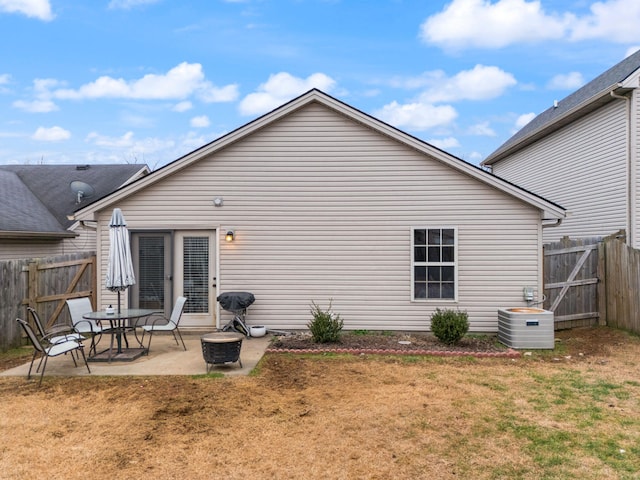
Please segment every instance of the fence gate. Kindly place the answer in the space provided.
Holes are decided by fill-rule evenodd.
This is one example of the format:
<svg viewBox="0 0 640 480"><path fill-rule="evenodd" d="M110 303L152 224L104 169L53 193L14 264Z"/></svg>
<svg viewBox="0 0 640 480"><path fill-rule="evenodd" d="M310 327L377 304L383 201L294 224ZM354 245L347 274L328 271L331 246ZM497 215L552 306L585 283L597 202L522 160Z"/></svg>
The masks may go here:
<svg viewBox="0 0 640 480"><path fill-rule="evenodd" d="M65 304L66 299L84 296L91 296L94 307L97 288L95 253L91 252L46 258L0 261L0 351L20 345L22 333L15 320L18 317L27 319L25 306L31 306L37 310L40 317L50 325L57 323L70 321Z"/></svg>
<svg viewBox="0 0 640 480"><path fill-rule="evenodd" d="M606 319L600 319L598 300L599 294L599 263L598 244L603 238L587 238L575 240L564 237L561 241L548 244L544 246L544 291L545 297L544 308L554 312L555 330L584 326L596 325Z"/></svg>

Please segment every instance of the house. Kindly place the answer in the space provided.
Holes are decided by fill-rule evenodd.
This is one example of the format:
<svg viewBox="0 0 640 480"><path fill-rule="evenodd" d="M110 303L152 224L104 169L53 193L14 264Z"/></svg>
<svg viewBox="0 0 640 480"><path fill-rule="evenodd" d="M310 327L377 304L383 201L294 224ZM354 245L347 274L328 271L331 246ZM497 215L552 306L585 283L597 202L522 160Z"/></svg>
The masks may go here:
<svg viewBox="0 0 640 480"><path fill-rule="evenodd" d="M46 257L68 253L95 251L95 225L84 224L68 218L77 209L112 192L116 189L149 173L147 165L0 165L0 256L0 260Z"/></svg>
<svg viewBox="0 0 640 480"><path fill-rule="evenodd" d="M467 310L472 331L497 332L497 307L524 305L523 288L529 285L542 293L542 233L545 223L555 224L565 213L563 208L486 172L386 124L316 89L303 95L105 197L77 210L77 221L96 221L98 234L99 306L116 303L116 295L103 287L109 244L109 220L115 207L122 209L130 232L137 284L126 292L130 307L169 309L177 295L189 297L181 325L210 330L225 324L233 317L215 302L222 292L250 291L257 300L248 310L247 323L274 329L306 329L312 301L322 308L329 306L344 319L346 329L426 331L435 308Z"/></svg>
<svg viewBox="0 0 640 480"><path fill-rule="evenodd" d="M575 92L551 106L536 117L484 160L482 165L490 167L495 174L564 206L571 213L558 228L545 229L544 242L556 241L565 235L574 238L606 236L624 229L629 245L640 249L640 225L639 221L640 189L640 50L600 75Z"/></svg>

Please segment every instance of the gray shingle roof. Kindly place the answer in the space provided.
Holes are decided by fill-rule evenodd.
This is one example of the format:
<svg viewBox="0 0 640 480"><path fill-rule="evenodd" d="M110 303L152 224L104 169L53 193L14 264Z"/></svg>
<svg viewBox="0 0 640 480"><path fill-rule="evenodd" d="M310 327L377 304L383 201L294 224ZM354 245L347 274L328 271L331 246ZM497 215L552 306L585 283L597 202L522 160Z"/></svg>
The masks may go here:
<svg viewBox="0 0 640 480"><path fill-rule="evenodd" d="M591 81L573 93L558 102L557 108L553 106L538 115L530 122L517 132L485 159L483 163L490 164L507 151L523 143L535 133L550 127L565 117L573 110L584 104L595 102L604 94L609 95L609 91L613 90L633 73L640 68L640 49ZM607 96L606 100L611 100Z"/></svg>
<svg viewBox="0 0 640 480"><path fill-rule="evenodd" d="M142 171L148 172L147 165L116 164L116 165L0 165L0 233L5 232L30 232L63 235L74 222L66 218L77 209L87 204L111 193L136 176ZM71 188L71 184L74 180L90 184L95 193L90 197L85 197L77 204L78 198Z"/></svg>

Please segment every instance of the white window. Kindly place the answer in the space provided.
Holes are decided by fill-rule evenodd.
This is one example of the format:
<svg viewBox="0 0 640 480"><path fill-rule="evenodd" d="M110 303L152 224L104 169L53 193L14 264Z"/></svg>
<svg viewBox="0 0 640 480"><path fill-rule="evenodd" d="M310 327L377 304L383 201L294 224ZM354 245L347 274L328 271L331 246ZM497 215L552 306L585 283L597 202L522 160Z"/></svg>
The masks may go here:
<svg viewBox="0 0 640 480"><path fill-rule="evenodd" d="M456 300L457 286L457 233L455 228L446 227L437 227L435 228L413 228L412 233L412 272L413 300Z"/></svg>

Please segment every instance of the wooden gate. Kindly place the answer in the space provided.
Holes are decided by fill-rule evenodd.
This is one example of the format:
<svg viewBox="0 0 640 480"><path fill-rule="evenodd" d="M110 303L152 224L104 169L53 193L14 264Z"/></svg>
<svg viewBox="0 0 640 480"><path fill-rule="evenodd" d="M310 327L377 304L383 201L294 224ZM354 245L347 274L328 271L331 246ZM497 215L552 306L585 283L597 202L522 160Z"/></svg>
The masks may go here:
<svg viewBox="0 0 640 480"><path fill-rule="evenodd" d="M602 238L589 238L574 240L564 237L561 241L544 245L544 289L545 297L544 308L554 312L555 330L584 326L596 325L606 320L600 318L598 300L600 294L598 245Z"/></svg>
<svg viewBox="0 0 640 480"><path fill-rule="evenodd" d="M96 270L96 257L93 255L87 258L79 258L60 261L53 259L48 262L31 262L28 267L28 297L23 300L24 304L36 309L43 320L46 319L47 327L58 323L61 318L63 323L69 324L70 318L62 313L65 312L66 300L72 298L91 297L91 303L95 307L96 303L97 279L95 274Z"/></svg>
<svg viewBox="0 0 640 480"><path fill-rule="evenodd" d="M94 308L96 303L97 282L96 273L96 254L92 253L73 254L33 260L31 259L0 261L0 351L20 345L22 333L14 319L19 318L27 319L26 305L31 306L37 310L40 316L49 325L70 321L65 304L65 299L86 296L91 297Z"/></svg>

